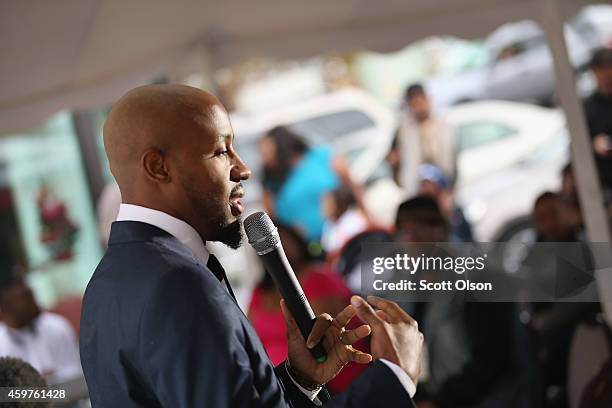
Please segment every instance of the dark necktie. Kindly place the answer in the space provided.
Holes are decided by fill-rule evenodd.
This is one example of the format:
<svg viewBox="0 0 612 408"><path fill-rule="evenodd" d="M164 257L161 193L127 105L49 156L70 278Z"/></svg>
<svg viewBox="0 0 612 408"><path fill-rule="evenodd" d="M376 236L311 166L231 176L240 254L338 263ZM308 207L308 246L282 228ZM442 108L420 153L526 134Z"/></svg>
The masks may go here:
<svg viewBox="0 0 612 408"><path fill-rule="evenodd" d="M236 302L236 298L234 294L224 269L216 257L212 254L210 254L207 264L208 269L215 275L220 282L224 281L227 287L229 293Z"/></svg>

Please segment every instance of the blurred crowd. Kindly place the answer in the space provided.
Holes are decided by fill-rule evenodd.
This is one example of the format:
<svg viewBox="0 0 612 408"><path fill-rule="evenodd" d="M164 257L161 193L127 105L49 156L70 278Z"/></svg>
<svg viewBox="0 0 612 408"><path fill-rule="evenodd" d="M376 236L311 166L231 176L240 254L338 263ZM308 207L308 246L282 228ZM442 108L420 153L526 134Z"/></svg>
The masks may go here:
<svg viewBox="0 0 612 408"><path fill-rule="evenodd" d="M363 245L375 243L474 242L472 228L455 199L454 188L457 179L456 150L453 129L433 111L426 89L419 83L406 88L403 104L405 109L387 158L395 181L405 194L397 208L393 228L376 225L364 204L364 186L352 181L347 163L327 145L309 145L302 136L284 125L271 129L257 142L262 163L262 207L276 222L288 258L315 312L335 315L348 304L351 294L360 292L360 262L364 260ZM449 297L426 303L407 303L402 305L418 322L425 336L427 349L424 373L417 392L418 407L587 407L612 406L612 344L609 330L601 318L599 303L568 304L558 303L475 303ZM15 357L0 359L0 385L19 384L19 377L35 378L37 383L59 384L81 375L77 344L78 320L73 311L41 311L23 279L12 277L0 283L0 355ZM594 54L590 65L599 86L584 104L597 170L608 209L612 196L612 49L601 49ZM532 219L538 242L587 242L573 167L579 163L568 163L559 176L561 187L558 191L544 191L533 204ZM247 312L274 365L287 358L284 318L279 307L280 296L269 275L265 274L253 291ZM343 391L364 368L350 363L329 386L332 392ZM581 355L594 354L597 364L589 364L583 377L580 395L572 394L573 371L579 372ZM600 352L589 345L603 336L603 347ZM367 352L368 342L364 341L356 346Z"/></svg>
<svg viewBox="0 0 612 408"><path fill-rule="evenodd" d="M278 222L282 240L291 262L316 313L336 313L346 304L350 293L360 291L360 261L362 244L382 242L470 242L474 240L471 227L454 197L454 182L457 178L456 153L453 129L434 112L426 91L421 84L413 84L406 89L404 100L405 110L387 158L396 183L402 188L406 198L397 208L394 229L383 228L372 221L363 202L364 186L356 185L351 179L345 162L324 145L308 146L302 137L286 127L275 127L260 139L259 148L263 163L263 207ZM429 303L403 304L404 308L420 322L427 344L427 369L417 396L421 407L500 406L568 407L573 396L584 407L609 404L611 383L609 330L600 317L601 309L598 303L487 303L465 302L455 298L441 298ZM568 163L559 175L560 191L544 191L533 204L532 219L538 243L587 242L572 163ZM602 49L594 54L590 65L599 87L584 103L598 174L607 206L610 202L612 187L612 50ZM266 274L255 292L249 307L249 315L273 359L280 361L287 356L277 292ZM608 346L596 358L601 359L591 376L608 394L595 396L588 393L575 397L570 389L570 355L588 352L587 345L576 340L594 328L605 336ZM341 392L360 369L349 366L330 388ZM528 253L524 262L533 262Z"/></svg>

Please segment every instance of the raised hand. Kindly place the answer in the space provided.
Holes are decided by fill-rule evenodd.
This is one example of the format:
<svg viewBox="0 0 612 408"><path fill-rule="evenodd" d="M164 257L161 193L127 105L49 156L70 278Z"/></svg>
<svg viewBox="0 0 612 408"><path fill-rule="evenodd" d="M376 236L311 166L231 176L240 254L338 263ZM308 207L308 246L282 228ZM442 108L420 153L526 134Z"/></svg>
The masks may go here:
<svg viewBox="0 0 612 408"><path fill-rule="evenodd" d="M369 325L362 325L352 330L344 329L356 312L353 306L349 305L334 318L327 314L318 315L308 338L305 341L295 321L286 306L283 300L281 300L281 308L287 324L287 331L289 363L293 372L298 376L296 380L308 388L314 386L324 384L333 379L348 362L354 362L362 364L366 364L372 361L372 355L353 349L352 344L369 335L371 331ZM318 363L311 354L309 349L313 348L323 338L323 345L327 353L326 362Z"/></svg>
<svg viewBox="0 0 612 408"><path fill-rule="evenodd" d="M400 366L409 376L416 386L420 374L422 358L423 336L419 331L417 322L399 307L397 303L373 296L368 296L368 302L358 296L352 296L351 303L360 319L371 327L372 335L370 347L373 359L385 359ZM374 310L371 305L379 310Z"/></svg>

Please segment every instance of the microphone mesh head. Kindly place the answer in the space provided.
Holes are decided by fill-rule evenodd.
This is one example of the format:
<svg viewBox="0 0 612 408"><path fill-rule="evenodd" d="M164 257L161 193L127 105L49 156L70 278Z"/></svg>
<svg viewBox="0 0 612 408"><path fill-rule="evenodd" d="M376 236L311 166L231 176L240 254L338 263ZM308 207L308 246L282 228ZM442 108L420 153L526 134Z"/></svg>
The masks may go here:
<svg viewBox="0 0 612 408"><path fill-rule="evenodd" d="M262 255L275 249L280 244L280 238L276 227L268 215L264 212L255 212L247 217L244 221L244 228L249 242L258 254Z"/></svg>

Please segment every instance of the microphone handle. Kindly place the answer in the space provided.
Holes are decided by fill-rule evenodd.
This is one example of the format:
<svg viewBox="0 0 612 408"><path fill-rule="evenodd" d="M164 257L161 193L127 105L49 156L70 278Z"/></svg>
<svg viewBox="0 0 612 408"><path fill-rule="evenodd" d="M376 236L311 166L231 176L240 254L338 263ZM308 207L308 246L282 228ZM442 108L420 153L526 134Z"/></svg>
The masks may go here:
<svg viewBox="0 0 612 408"><path fill-rule="evenodd" d="M314 324L315 316L313 311L289 262L281 245L271 252L258 256L261 258L265 268L272 277L280 293L297 324L304 339L308 338ZM326 360L326 353L321 341L309 351L320 364Z"/></svg>

